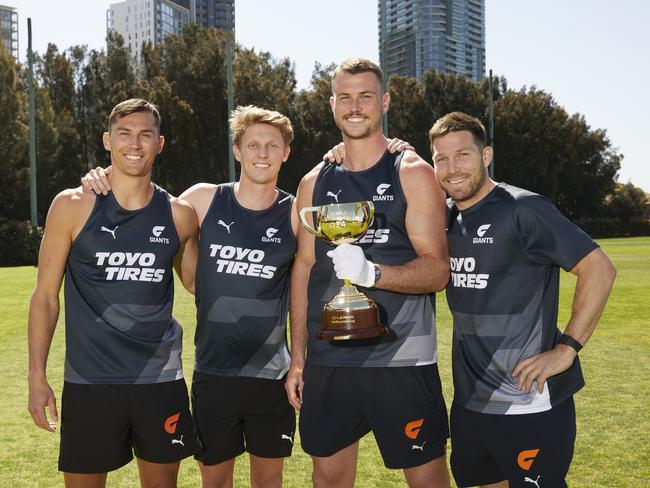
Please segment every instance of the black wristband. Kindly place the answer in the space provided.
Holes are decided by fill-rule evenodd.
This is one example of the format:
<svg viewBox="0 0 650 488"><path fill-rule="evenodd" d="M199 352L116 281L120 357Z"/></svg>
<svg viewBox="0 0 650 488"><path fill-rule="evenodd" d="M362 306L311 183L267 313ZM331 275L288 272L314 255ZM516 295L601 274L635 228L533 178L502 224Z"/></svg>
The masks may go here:
<svg viewBox="0 0 650 488"><path fill-rule="evenodd" d="M583 346L575 339L569 335L565 334L561 334L563 335L559 338L558 343L564 344L569 346L573 348L576 352L577 353L579 353Z"/></svg>

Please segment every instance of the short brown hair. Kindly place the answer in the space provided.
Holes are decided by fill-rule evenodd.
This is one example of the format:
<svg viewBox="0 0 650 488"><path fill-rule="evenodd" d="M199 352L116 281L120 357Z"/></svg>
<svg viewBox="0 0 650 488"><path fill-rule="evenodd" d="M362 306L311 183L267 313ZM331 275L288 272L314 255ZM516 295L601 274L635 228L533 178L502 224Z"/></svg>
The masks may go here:
<svg viewBox="0 0 650 488"><path fill-rule="evenodd" d="M239 106L231 112L229 123L234 144L238 146L244 133L250 127L255 124L262 123L270 125L279 129L285 144L289 145L292 141L294 136L293 128L290 120L284 115L278 112L251 105L246 106Z"/></svg>
<svg viewBox="0 0 650 488"><path fill-rule="evenodd" d="M369 72L374 73L378 80L383 91L383 72L379 66L370 60L362 58L351 58L344 61L336 67L332 75L332 90L334 90L334 81L341 72L353 75Z"/></svg>
<svg viewBox="0 0 650 488"><path fill-rule="evenodd" d="M485 128L479 119L471 116L462 112L453 112L445 115L437 120L428 133L431 149L433 153L433 143L435 138L444 136L452 132L469 131L473 136L475 144L482 150L487 144L487 138Z"/></svg>
<svg viewBox="0 0 650 488"><path fill-rule="evenodd" d="M155 120L155 123L158 133L160 133L160 125L161 119L157 107L152 103L140 98L132 98L119 103L112 109L108 119L108 132L110 133L112 125L120 119L133 113L143 112L147 112L152 114Z"/></svg>

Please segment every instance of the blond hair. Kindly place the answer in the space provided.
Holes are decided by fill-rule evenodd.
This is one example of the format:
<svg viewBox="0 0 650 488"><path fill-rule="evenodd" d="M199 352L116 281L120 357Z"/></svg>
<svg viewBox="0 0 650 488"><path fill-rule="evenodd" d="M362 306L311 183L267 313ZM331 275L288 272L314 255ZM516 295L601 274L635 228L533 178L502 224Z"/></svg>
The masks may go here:
<svg viewBox="0 0 650 488"><path fill-rule="evenodd" d="M292 141L294 136L293 128L290 120L284 115L278 112L251 105L246 106L239 106L231 112L229 123L234 144L238 146L245 131L254 124L264 123L270 125L279 129L285 144L289 145Z"/></svg>

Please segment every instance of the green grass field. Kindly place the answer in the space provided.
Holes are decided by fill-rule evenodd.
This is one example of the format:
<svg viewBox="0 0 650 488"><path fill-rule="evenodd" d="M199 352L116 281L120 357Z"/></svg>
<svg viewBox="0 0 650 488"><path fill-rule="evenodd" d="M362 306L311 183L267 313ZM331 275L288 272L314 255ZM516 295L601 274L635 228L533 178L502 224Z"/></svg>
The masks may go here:
<svg viewBox="0 0 650 488"><path fill-rule="evenodd" d="M568 482L573 487L625 488L650 486L650 336L647 317L650 300L650 238L630 238L600 241L618 269L618 276L613 293L596 333L581 355L587 386L577 395L578 435L574 459ZM2 397L0 420L0 484L13 487L63 487L62 475L57 471L58 435L35 428L27 411L27 353L26 322L29 297L35 281L36 269L31 267L0 268L0 390ZM372 435L362 440L356 486L369 488L405 486L400 471L389 471L383 466ZM438 327L440 368L448 405L452 397L450 363L451 321L443 296L439 296ZM193 299L178 286L175 313L185 328L185 378L191 378L193 352L194 312ZM311 461L296 442L293 456L285 462L285 487L306 487L310 485ZM61 317L50 355L48 374L53 390L60 396L64 355L64 325ZM108 476L108 487L137 487L135 462ZM574 282L572 275L563 272L560 323L565 323L569 315ZM199 475L195 463L188 459L182 463L179 487L199 487ZM235 486L248 486L248 467L245 455L237 463Z"/></svg>

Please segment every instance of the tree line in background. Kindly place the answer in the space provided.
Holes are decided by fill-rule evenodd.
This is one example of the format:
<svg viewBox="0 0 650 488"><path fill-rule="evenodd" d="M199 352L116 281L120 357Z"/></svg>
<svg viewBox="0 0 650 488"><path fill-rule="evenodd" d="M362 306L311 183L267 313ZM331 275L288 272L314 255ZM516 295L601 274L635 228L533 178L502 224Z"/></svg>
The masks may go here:
<svg viewBox="0 0 650 488"><path fill-rule="evenodd" d="M176 195L198 181L221 183L228 180L227 107L224 37L220 31L190 25L181 36L170 36L159 46L144 45L139 64L133 64L131 53L117 33L108 35L106 50L89 50L83 45L61 51L51 43L45 53L35 57L36 89L36 133L38 220L42 226L52 198L64 188L79 186L79 178L90 167L107 164L108 157L101 140L112 106L129 97L142 97L158 105L167 145L154 166L154 181ZM649 215L646 194L629 183L625 185L615 182L622 157L612 146L604 130L591 129L581 114L569 115L549 94L535 87L510 90L504 77L476 83L464 77L429 71L420 82L408 77L392 76L389 82L391 101L389 117L389 135L410 141L425 160L432 160L426 133L436 119L451 111L464 111L481 119L487 127L489 90L494 98L495 179L538 192L552 199L561 210L596 236L650 234L650 225L640 217ZM293 63L287 58L278 61L268 53L236 46L233 60L234 106L253 104L285 113L293 122L295 134L291 156L280 174L279 185L294 193L301 177L320 160L325 151L341 139L329 110L330 78L334 66L315 65L309 89L297 91ZM0 189L3 208L0 217L0 230L7 244L0 247L0 265L34 264L40 233L30 228L27 104L27 67L19 64L0 47Z"/></svg>

